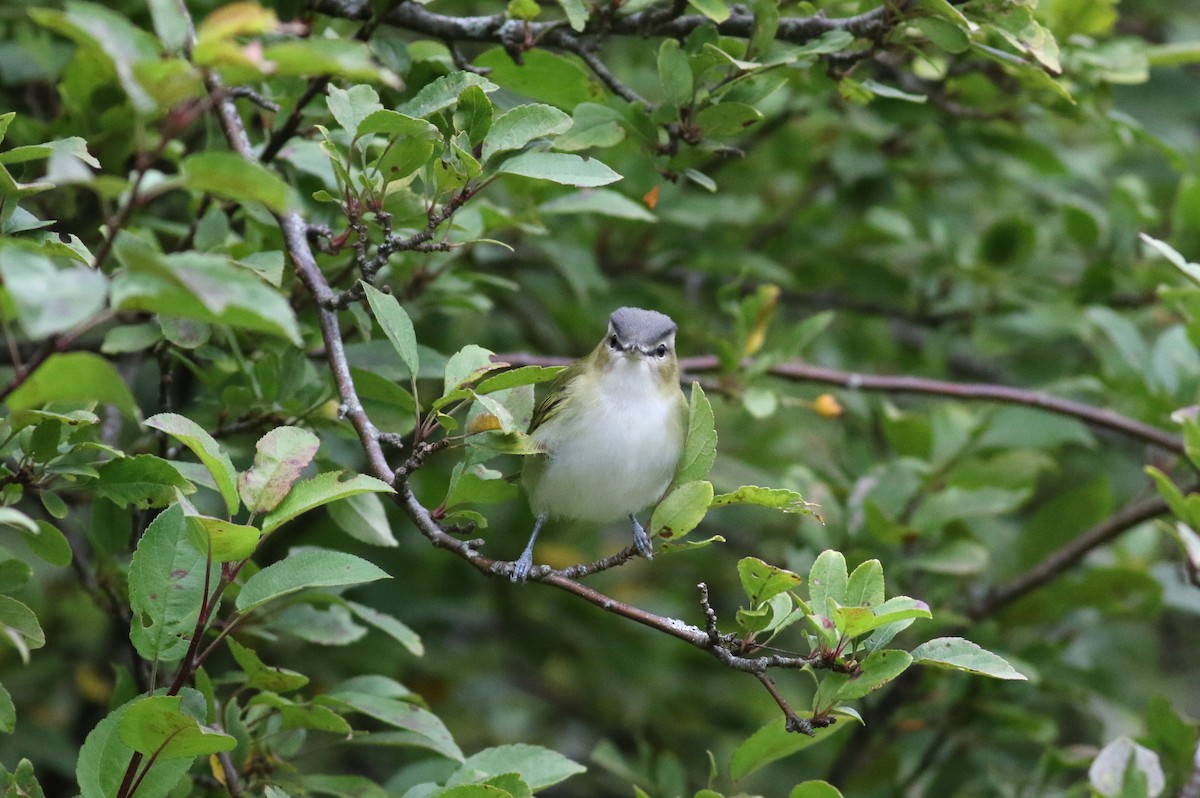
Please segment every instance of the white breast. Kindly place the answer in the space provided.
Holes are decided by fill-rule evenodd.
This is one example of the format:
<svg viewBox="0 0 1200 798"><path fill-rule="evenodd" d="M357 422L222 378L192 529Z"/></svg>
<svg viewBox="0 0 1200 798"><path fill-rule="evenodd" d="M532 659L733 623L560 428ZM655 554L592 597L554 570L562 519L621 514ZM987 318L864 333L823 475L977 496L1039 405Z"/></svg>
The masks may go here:
<svg viewBox="0 0 1200 798"><path fill-rule="evenodd" d="M640 358L621 358L609 372L577 390L560 413L533 433L533 441L550 453L543 475L532 488L530 500L535 513L600 522L620 519L659 500L669 485L681 454L683 439L680 394L658 391L648 363Z"/></svg>

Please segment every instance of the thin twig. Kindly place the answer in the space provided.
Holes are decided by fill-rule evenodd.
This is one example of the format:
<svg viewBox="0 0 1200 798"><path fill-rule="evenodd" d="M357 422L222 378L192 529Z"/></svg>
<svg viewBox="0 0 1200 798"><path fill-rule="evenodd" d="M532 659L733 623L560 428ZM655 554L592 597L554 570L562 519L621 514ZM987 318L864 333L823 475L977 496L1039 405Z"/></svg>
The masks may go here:
<svg viewBox="0 0 1200 798"><path fill-rule="evenodd" d="M1181 437L1107 409L1100 408L1038 391L987 383L963 383L903 375L885 375L848 372L799 362L788 362L769 367L766 372L773 376L797 382L812 382L837 386L853 390L931 395L974 401L988 401L1025 406L1075 418L1092 426L1109 430L1162 448L1177 454L1184 454L1184 444ZM715 355L679 359L681 373L692 374L720 371L720 363ZM565 365L570 359L512 353L495 356L513 365Z"/></svg>
<svg viewBox="0 0 1200 798"><path fill-rule="evenodd" d="M983 600L969 610L970 619L978 621L990 616L1032 591L1050 582L1067 569L1081 560L1085 555L1137 525L1166 513L1169 508L1163 499L1154 497L1130 503L1113 515L1092 527L1043 559L1040 563L1013 579L991 589Z"/></svg>

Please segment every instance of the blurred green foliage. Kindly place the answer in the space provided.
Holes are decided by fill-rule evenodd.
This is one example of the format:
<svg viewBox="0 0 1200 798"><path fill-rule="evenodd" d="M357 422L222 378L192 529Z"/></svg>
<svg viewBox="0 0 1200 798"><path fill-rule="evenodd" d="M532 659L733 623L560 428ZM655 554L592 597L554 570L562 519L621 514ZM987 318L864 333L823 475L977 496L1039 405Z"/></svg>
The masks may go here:
<svg viewBox="0 0 1200 798"><path fill-rule="evenodd" d="M0 314L6 346L0 450L0 761L5 794L117 795L134 750L155 762L134 794L232 794L230 771L255 795L836 795L1176 795L1196 781L1197 625L1200 324L1200 117L1194 105L1200 8L1161 0L971 0L691 3L367 3L71 2L0 8ZM778 691L810 717L847 698L854 706L812 737L791 733L762 685L689 646L554 590L486 578L425 540L371 472L328 368L328 341L276 218L300 212L321 270L337 291L349 375L374 426L399 441L483 431L470 446L432 455L411 481L417 498L450 523L472 525L489 558L515 557L533 520L511 484L537 384L554 375L537 367L484 388L489 352L577 356L591 348L615 306L656 307L679 322L679 346L712 400L713 423L693 399L693 428L719 434L715 464L684 482L720 504L679 548L588 577L588 585L618 600L704 628L696 584L706 582L721 631L800 654L837 651L881 677L877 685L845 673L772 671ZM1180 436L1172 448L1027 405L827 385L779 367L800 360L843 372L992 383L1067 397ZM603 557L624 546L624 531L557 523L542 536L537 561L562 567ZM211 615L204 668L173 685L198 623ZM239 155L216 110L234 102L260 164ZM1030 677L1006 682L907 664L914 659L961 670ZM227 587L223 609L202 600Z"/></svg>

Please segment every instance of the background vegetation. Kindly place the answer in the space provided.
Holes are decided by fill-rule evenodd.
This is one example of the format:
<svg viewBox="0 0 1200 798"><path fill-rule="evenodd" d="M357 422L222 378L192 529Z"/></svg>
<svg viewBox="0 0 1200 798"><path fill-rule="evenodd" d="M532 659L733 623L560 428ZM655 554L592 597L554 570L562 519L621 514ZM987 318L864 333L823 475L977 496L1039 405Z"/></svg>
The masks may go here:
<svg viewBox="0 0 1200 798"><path fill-rule="evenodd" d="M5 343L0 436L0 761L7 795L351 795L355 796L698 795L1200 795L1198 651L1200 381L1200 242L1196 61L1200 59L1200 8L1161 0L850 0L462 2L69 2L0 8L0 305ZM624 304L657 308L677 319L686 390L693 381L688 464L651 526L675 531L651 563L630 556L626 531L556 523L543 534L529 585L505 577L533 522L513 483L536 386L599 340L608 312Z"/></svg>

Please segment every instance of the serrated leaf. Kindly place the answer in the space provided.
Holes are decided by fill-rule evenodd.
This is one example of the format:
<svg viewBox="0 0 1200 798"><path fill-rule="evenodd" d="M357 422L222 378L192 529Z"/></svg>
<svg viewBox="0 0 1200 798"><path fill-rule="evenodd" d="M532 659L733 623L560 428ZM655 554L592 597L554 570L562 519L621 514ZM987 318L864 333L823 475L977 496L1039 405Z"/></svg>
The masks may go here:
<svg viewBox="0 0 1200 798"><path fill-rule="evenodd" d="M199 552L206 553L211 552L212 561L217 563L236 561L248 558L254 553L262 533L258 528L202 515L188 514L187 519L193 542Z"/></svg>
<svg viewBox="0 0 1200 798"><path fill-rule="evenodd" d="M456 388L481 376L491 370L502 368L507 364L492 362L493 352L477 345L469 344L450 356L446 364L444 374L444 396L450 395ZM463 399L471 393L463 393ZM435 407L444 406L435 403Z"/></svg>
<svg viewBox="0 0 1200 798"><path fill-rule="evenodd" d="M724 0L687 0L690 5L712 21L719 24L725 21L729 18L731 12Z"/></svg>
<svg viewBox="0 0 1200 798"><path fill-rule="evenodd" d="M415 332L411 319L395 297L384 293L363 282L367 300L372 312L387 337L409 370L410 375L417 375L419 371L419 357Z"/></svg>
<svg viewBox="0 0 1200 798"><path fill-rule="evenodd" d="M600 188L565 194L543 203L539 208L542 213L550 215L573 214L596 215L652 223L657 222L657 217L647 210L645 206L613 190Z"/></svg>
<svg viewBox="0 0 1200 798"><path fill-rule="evenodd" d="M534 140L558 135L568 130L572 123L571 117L559 109L549 105L536 103L517 106L504 113L495 119L483 141L481 162L485 163L495 155L502 153L521 149Z"/></svg>
<svg viewBox="0 0 1200 798"><path fill-rule="evenodd" d="M711 405L698 382L693 382L689 406L688 430L683 450L674 480L676 485L706 478L716 458L717 436L714 417Z"/></svg>
<svg viewBox="0 0 1200 798"><path fill-rule="evenodd" d="M747 557L740 560L738 564L738 574L744 591L754 607L763 605L775 596L798 586L803 581L801 576L785 569L771 565L757 558Z"/></svg>
<svg viewBox="0 0 1200 798"><path fill-rule="evenodd" d="M657 68L659 80L666 101L671 105L682 106L689 104L693 100L694 82L692 70L687 56L676 39L668 38L661 43L657 57Z"/></svg>
<svg viewBox="0 0 1200 798"><path fill-rule="evenodd" d="M269 601L310 588L361 584L391 577L372 563L350 554L328 550L302 550L264 568L249 578L237 596L236 607L243 614Z"/></svg>
<svg viewBox="0 0 1200 798"><path fill-rule="evenodd" d="M320 441L313 433L295 426L283 426L272 430L261 437L256 444L256 453L252 467L241 475L238 482L239 494L249 510L256 513L274 510L282 501L298 478L302 469L310 463L319 449ZM269 531L264 524L264 533Z"/></svg>
<svg viewBox="0 0 1200 798"><path fill-rule="evenodd" d="M144 696L129 705L118 725L118 730L123 743L146 756L154 755L156 760L187 759L231 750L238 744L233 736L202 725L194 718L182 712L182 696L163 696Z"/></svg>
<svg viewBox="0 0 1200 798"><path fill-rule="evenodd" d="M822 742L842 729L850 727L845 722L814 730L814 735L810 736L786 731L783 718L777 718L759 729L733 751L730 762L730 779L737 782L773 761L789 756L811 746Z"/></svg>
<svg viewBox="0 0 1200 798"><path fill-rule="evenodd" d="M713 489L710 482L699 480L681 484L670 491L667 495L654 509L648 530L651 536L656 536L664 540L676 541L690 533L703 519L706 514L713 495Z"/></svg>
<svg viewBox="0 0 1200 798"><path fill-rule="evenodd" d="M438 78L426 85L410 100L400 106L397 110L401 113L413 117L425 117L454 105L463 91L470 86L477 86L486 93L491 93L499 88L495 83L480 75L471 72L459 71Z"/></svg>
<svg viewBox="0 0 1200 798"><path fill-rule="evenodd" d="M505 160L498 169L499 173L515 175L545 180L565 185L580 187L594 187L606 185L622 179L622 176L598 160L582 158L574 154L549 152L524 152Z"/></svg>
<svg viewBox="0 0 1200 798"><path fill-rule="evenodd" d="M816 505L807 502L795 491L777 488L766 488L755 486L742 486L732 492L715 496L712 506L716 507L734 504L749 504L777 510L787 513L806 513L813 514Z"/></svg>
<svg viewBox="0 0 1200 798"><path fill-rule="evenodd" d="M45 646L45 635L34 612L22 602L9 596L0 594L0 639L16 648L24 663L28 664L30 651Z"/></svg>
<svg viewBox="0 0 1200 798"><path fill-rule="evenodd" d="M325 472L307 480L294 484L284 499L263 519L263 533L268 534L291 519L314 508L352 496L367 493L393 493L393 489L382 481L366 475L356 475L345 480L341 479L345 472Z"/></svg>
<svg viewBox="0 0 1200 798"><path fill-rule="evenodd" d="M359 692L340 689L335 692L321 696L318 700L323 704L344 707L366 715L405 732L404 739L408 744L426 748L458 762L463 762L463 754L440 719L428 711L411 703Z"/></svg>
<svg viewBox="0 0 1200 798"><path fill-rule="evenodd" d="M292 692L301 688L308 684L309 678L302 674L289 670L266 665L258 656L256 652L231 637L226 640L228 646L239 666L246 675L248 688L276 693Z"/></svg>
<svg viewBox="0 0 1200 798"><path fill-rule="evenodd" d="M848 581L848 576L844 557L839 551L825 550L817 558L810 570L809 578L810 604L814 612L821 615L828 615L830 598L839 605L844 605Z"/></svg>
<svg viewBox="0 0 1200 798"><path fill-rule="evenodd" d="M89 732L79 753L75 773L82 798L112 798L117 794L134 751L120 739L119 727L126 713L134 702L129 702L112 711ZM192 764L189 759L166 760L149 770L138 786L137 798L165 798L170 790L177 785Z"/></svg>
<svg viewBox="0 0 1200 798"><path fill-rule="evenodd" d="M881 563L876 559L869 559L860 564L849 577L845 597L846 606L874 608L884 603L885 595L885 584L884 575Z"/></svg>
<svg viewBox="0 0 1200 798"><path fill-rule="evenodd" d="M109 361L91 352L72 352L52 355L8 396L5 403L11 411L34 409L51 402L84 402L112 404L130 418L140 420L141 414L131 393L120 375Z"/></svg>
<svg viewBox="0 0 1200 798"><path fill-rule="evenodd" d="M186 186L193 191L208 194L241 203L257 201L276 213L284 213L294 201L293 192L289 185L267 167L233 153L209 151L190 155L181 163L181 170Z"/></svg>
<svg viewBox="0 0 1200 798"><path fill-rule="evenodd" d="M365 492L344 497L328 506L327 511L334 523L353 538L372 545L393 547L399 544L393 534L382 502L374 492Z"/></svg>
<svg viewBox="0 0 1200 798"><path fill-rule="evenodd" d="M94 486L96 495L109 500L121 507L131 506L142 509L153 507L164 507L174 501L177 490L185 494L191 494L196 490L195 486L181 475L169 462L153 455L136 455L138 456L113 459L98 469L99 476Z"/></svg>
<svg viewBox="0 0 1200 798"><path fill-rule="evenodd" d="M346 605L357 617L393 638L415 656L423 656L424 649L419 635L405 624L392 616L365 605L347 601Z"/></svg>
<svg viewBox="0 0 1200 798"><path fill-rule="evenodd" d="M160 413L145 420L145 425L169 434L192 451L211 473L231 516L239 509L236 472L229 457L212 436L198 424L183 416L171 413Z"/></svg>
<svg viewBox="0 0 1200 798"><path fill-rule="evenodd" d="M964 671L999 679L1012 680L1024 680L1028 678L1017 671L1004 659L970 641L957 637L943 637L928 641L915 648L911 653L915 662Z"/></svg>
<svg viewBox="0 0 1200 798"><path fill-rule="evenodd" d="M585 767L552 750L528 744L514 744L488 748L467 758L460 767L446 782L447 787L482 781L505 774L514 773L534 791L541 791L586 771Z"/></svg>
<svg viewBox="0 0 1200 798"><path fill-rule="evenodd" d="M148 527L139 540L129 569L129 600L132 613L131 638L140 656L149 661L174 662L183 657L200 612L207 558L196 549L189 537L187 522L182 507L176 504L160 513Z"/></svg>

